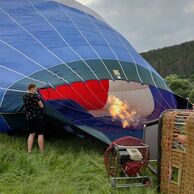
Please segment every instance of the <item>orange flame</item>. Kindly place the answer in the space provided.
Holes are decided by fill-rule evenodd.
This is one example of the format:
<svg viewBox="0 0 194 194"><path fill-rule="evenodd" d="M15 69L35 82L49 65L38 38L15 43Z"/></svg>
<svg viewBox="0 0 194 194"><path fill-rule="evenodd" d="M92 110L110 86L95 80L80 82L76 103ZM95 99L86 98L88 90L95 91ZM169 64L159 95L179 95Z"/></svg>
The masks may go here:
<svg viewBox="0 0 194 194"><path fill-rule="evenodd" d="M120 119L120 120L124 129L125 128L128 126L132 126L136 121L136 116L137 112L135 110L131 110L131 109L127 102L125 101L123 101L118 98L114 96L109 96L108 101L109 105L109 112L113 119Z"/></svg>

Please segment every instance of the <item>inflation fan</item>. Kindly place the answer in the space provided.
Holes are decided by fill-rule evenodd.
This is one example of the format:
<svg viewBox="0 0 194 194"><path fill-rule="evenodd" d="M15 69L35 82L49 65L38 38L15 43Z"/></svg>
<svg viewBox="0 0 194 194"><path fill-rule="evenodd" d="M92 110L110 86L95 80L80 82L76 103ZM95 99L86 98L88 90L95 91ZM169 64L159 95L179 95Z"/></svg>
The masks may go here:
<svg viewBox="0 0 194 194"><path fill-rule="evenodd" d="M145 144L142 140L132 137L128 136L128 137L121 138L115 141L109 146L104 155L104 160L105 166L112 183L112 187L115 188L122 188L137 187L150 186L151 182L149 177L145 175L145 171L147 166L149 162L149 146Z"/></svg>

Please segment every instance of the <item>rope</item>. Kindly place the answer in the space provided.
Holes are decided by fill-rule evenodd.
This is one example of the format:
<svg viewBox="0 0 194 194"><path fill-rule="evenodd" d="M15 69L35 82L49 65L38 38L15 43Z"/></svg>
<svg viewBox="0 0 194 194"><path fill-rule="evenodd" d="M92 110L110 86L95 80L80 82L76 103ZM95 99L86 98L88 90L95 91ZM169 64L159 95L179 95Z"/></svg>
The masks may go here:
<svg viewBox="0 0 194 194"><path fill-rule="evenodd" d="M65 64L65 62L63 61L51 51L43 44L31 33L26 29L18 22L11 16L1 8L0 9L2 12L3 10L3 14L4 13L12 20L18 25L27 33L33 38L42 46L50 53L54 56L58 58L59 60ZM27 58L31 61L35 63L37 65L41 67L52 74L53 75L57 76L60 80L61 79L67 83L70 84L68 81L58 75L47 69L43 66L26 55L20 51L9 44L2 40L0 40L2 42L8 46L22 55ZM84 81L83 78L76 73L80 78L83 82ZM75 92L79 93L78 91Z"/></svg>
<svg viewBox="0 0 194 194"><path fill-rule="evenodd" d="M152 80L154 85L156 88L158 92L162 99L163 99L170 109L172 108L168 103L160 92L156 83L155 84L155 80L154 80L152 72L150 68L150 65L145 61L146 64L149 70L151 77ZM113 29L114 32L117 37L118 37L118 33Z"/></svg>
<svg viewBox="0 0 194 194"><path fill-rule="evenodd" d="M32 80L38 82L42 84L47 84L44 82L30 77L15 70L4 66L2 65L0 65L0 67L12 72L13 72L20 75L24 77Z"/></svg>
<svg viewBox="0 0 194 194"><path fill-rule="evenodd" d="M72 51L79 57L94 75L97 80L99 80L98 76L95 73L83 58L73 49L63 37L55 27L48 19L48 18L39 11L37 9L34 5L30 0L27 0L31 5L36 12L42 17L44 18L44 19L54 30L65 43L66 44L67 44ZM92 91L87 85L86 83L86 86L91 93L94 97L95 98L103 105L103 103ZM79 76L82 81L84 81L84 79L80 76ZM103 89L105 90L104 87Z"/></svg>

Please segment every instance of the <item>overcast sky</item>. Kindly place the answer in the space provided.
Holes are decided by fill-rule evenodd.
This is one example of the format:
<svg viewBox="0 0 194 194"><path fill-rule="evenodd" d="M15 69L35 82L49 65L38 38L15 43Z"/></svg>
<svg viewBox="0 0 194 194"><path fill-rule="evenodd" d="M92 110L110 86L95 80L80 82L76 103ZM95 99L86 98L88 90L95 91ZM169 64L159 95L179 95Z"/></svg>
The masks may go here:
<svg viewBox="0 0 194 194"><path fill-rule="evenodd" d="M133 46L140 52L161 47L177 44L190 40L194 40L194 0L76 0L82 3L96 11L98 13L110 24L128 39Z"/></svg>

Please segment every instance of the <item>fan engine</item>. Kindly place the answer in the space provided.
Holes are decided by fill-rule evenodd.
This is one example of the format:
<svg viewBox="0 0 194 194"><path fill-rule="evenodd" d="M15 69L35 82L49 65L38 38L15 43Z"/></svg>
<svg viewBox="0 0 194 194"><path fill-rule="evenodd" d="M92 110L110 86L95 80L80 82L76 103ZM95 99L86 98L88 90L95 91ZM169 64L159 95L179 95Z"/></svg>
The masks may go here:
<svg viewBox="0 0 194 194"><path fill-rule="evenodd" d="M141 186L146 186L151 183L150 182L150 178L146 176L140 174L145 174L144 172L149 162L149 146L146 145L142 140L132 137L128 136L128 137L121 138L115 141L109 146L104 155L104 160L105 166L109 176L111 177L112 182L112 186L118 188L122 187ZM121 181L125 180L129 182L124 184L119 184L120 179Z"/></svg>

